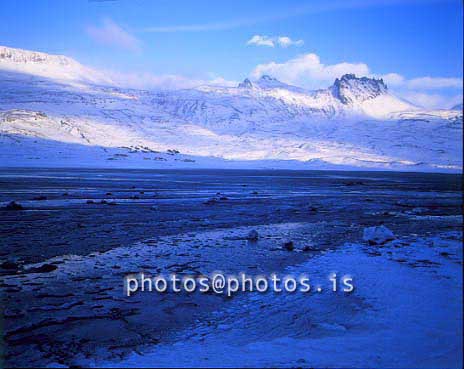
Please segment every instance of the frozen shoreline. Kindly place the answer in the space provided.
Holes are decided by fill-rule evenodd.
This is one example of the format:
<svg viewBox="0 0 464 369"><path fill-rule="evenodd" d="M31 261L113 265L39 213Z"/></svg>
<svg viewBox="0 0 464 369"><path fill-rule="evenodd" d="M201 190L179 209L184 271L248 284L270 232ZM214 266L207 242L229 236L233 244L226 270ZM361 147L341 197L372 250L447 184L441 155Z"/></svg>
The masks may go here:
<svg viewBox="0 0 464 369"><path fill-rule="evenodd" d="M239 298L228 306L211 314L205 321L199 322L179 334L178 339L174 344L155 346L141 354L133 354L121 362L95 362L97 366L119 367L172 366L190 367L241 366L255 367L296 366L323 367L343 366L410 367L462 367L462 275L460 261L462 257L461 238L458 233L450 233L437 237L420 239L410 244L399 240L380 248L358 244L347 244L342 248L314 258L289 270L295 273L304 271L317 278L328 271L349 272L356 282L356 291L351 296L286 294L248 294ZM453 254L453 259L439 255L445 251ZM371 250L381 251L381 256L368 255ZM424 262L430 259L431 265ZM423 265L412 266L418 262Z"/></svg>
<svg viewBox="0 0 464 369"><path fill-rule="evenodd" d="M1 171L0 207L14 199L25 207L20 211L1 210L0 232L7 234L0 251L10 264L2 266L1 291L6 295L5 324L6 363L11 366L60 364L69 366L116 365L122 360L135 360L145 366L154 350L161 355L159 365L169 365L169 351L188 346L193 356L177 355L178 364L190 365L203 358L195 354L202 343L212 363L222 358L218 351L226 349L244 365L285 365L304 366L312 363L324 365L324 356L311 345L319 339L325 348L331 341L349 335L353 342L374 336L380 328L376 321L390 321L383 308L385 297L365 288L388 282L389 274L376 280L368 272L378 270L401 272L395 283L417 287L419 281L430 283L433 289L416 292L423 301L435 296L458 301L461 286L450 282L456 279L454 262L462 260L456 236L447 232L461 229L460 176L435 174L261 171L153 171L28 169ZM221 270L225 273L254 275L285 272L286 268L309 271L311 275L325 277L334 268L360 276L357 294L348 297L330 294L278 296L245 294L226 299L214 295L137 293L129 298L124 297L123 276L134 272L196 274ZM394 232L398 241L381 248L358 245L366 227L384 224ZM454 315L453 307L439 307L432 302L434 313ZM259 233L258 243L249 244L246 237L252 229ZM440 334L443 340L456 329L444 324ZM293 240L295 251L287 251L282 246L287 239ZM301 347L309 347L311 356L300 357ZM443 363L451 354L442 353L436 362ZM425 330L415 325L409 325L421 335ZM366 324L361 320L365 313L371 316ZM444 238L430 245L436 235ZM129 356L136 352L146 355L141 357ZM354 357L346 356L347 366ZM284 349L287 342L295 349ZM211 365L205 360L197 365ZM395 329L386 332L394 336Z"/></svg>

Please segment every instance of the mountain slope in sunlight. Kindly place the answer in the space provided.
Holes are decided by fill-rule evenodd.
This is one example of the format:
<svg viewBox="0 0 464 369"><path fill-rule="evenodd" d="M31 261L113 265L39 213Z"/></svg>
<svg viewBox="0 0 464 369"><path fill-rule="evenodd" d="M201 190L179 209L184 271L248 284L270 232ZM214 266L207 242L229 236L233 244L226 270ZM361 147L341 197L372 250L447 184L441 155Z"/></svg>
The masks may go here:
<svg viewBox="0 0 464 369"><path fill-rule="evenodd" d="M255 81L245 80L236 87L200 86L194 89L171 91L147 91L115 87L102 73L88 68L70 58L2 47L0 52L0 139L2 164L6 166L25 166L46 163L63 166L77 147L92 147L92 163L96 165L159 167L170 165L191 167L199 163L203 166L227 166L233 161L258 166L300 168L362 168L371 169L457 171L462 167L462 112L454 110L425 111L392 95L382 80L355 76L351 74L342 76L326 89L310 91L283 83L269 76L264 76ZM57 143L57 151L53 152L53 142Z"/></svg>

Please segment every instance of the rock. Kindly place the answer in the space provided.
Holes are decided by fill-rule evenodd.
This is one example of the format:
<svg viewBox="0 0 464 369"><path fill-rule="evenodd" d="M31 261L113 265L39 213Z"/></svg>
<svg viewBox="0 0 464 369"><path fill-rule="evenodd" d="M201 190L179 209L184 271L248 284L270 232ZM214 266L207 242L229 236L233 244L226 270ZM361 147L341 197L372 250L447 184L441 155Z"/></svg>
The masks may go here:
<svg viewBox="0 0 464 369"><path fill-rule="evenodd" d="M86 203L89 204L94 204L94 201L92 200L87 200Z"/></svg>
<svg viewBox="0 0 464 369"><path fill-rule="evenodd" d="M347 330L348 329L344 326L340 324L332 323L321 323L318 325L326 330L331 331L346 332Z"/></svg>
<svg viewBox="0 0 464 369"><path fill-rule="evenodd" d="M149 208L154 211L160 210L159 209L159 207L155 205L154 205Z"/></svg>
<svg viewBox="0 0 464 369"><path fill-rule="evenodd" d="M284 248L289 251L293 251L294 249L294 245L293 241L289 240L283 243L283 248Z"/></svg>
<svg viewBox="0 0 464 369"><path fill-rule="evenodd" d="M229 199L227 198L229 197L223 196L219 198L221 201L225 201Z"/></svg>
<svg viewBox="0 0 464 369"><path fill-rule="evenodd" d="M8 210L22 210L24 209L22 205L18 203L14 202L16 201L12 201L6 205L5 209Z"/></svg>
<svg viewBox="0 0 464 369"><path fill-rule="evenodd" d="M47 197L42 195L40 196L34 197L33 200L42 201L47 200Z"/></svg>
<svg viewBox="0 0 464 369"><path fill-rule="evenodd" d="M252 230L248 233L247 238L250 241L257 241L259 237L258 232L256 230Z"/></svg>
<svg viewBox="0 0 464 369"><path fill-rule="evenodd" d="M398 200L395 204L398 206L403 207L407 207L412 208L416 206L412 204L407 202L408 201L402 200Z"/></svg>
<svg viewBox="0 0 464 369"><path fill-rule="evenodd" d="M360 181L348 181L350 182L345 182L344 184L345 186L349 186L364 185L364 183Z"/></svg>
<svg viewBox="0 0 464 369"><path fill-rule="evenodd" d="M317 249L309 245L305 245L302 249L303 253L304 252L319 251L319 249Z"/></svg>
<svg viewBox="0 0 464 369"><path fill-rule="evenodd" d="M371 245L382 245L389 241L395 239L393 232L383 225L377 226L365 228L363 234L363 240L368 242Z"/></svg>
<svg viewBox="0 0 464 369"><path fill-rule="evenodd" d="M203 204L208 205L213 205L217 203L217 200L215 198L211 198L213 199L210 199L204 202Z"/></svg>
<svg viewBox="0 0 464 369"><path fill-rule="evenodd" d="M108 205L113 206L117 205L117 202L113 201L112 202L108 202Z"/></svg>
<svg viewBox="0 0 464 369"><path fill-rule="evenodd" d="M3 269L12 270L18 270L19 268L19 264L13 261L6 261L1 264L0 263L0 267Z"/></svg>
<svg viewBox="0 0 464 369"><path fill-rule="evenodd" d="M418 207L414 208L411 211L412 214L417 214L415 215L424 213L428 210L426 208Z"/></svg>
<svg viewBox="0 0 464 369"><path fill-rule="evenodd" d="M57 269L57 266L52 264L44 264L39 267L37 267L31 268L26 270L27 273L48 273L53 271Z"/></svg>

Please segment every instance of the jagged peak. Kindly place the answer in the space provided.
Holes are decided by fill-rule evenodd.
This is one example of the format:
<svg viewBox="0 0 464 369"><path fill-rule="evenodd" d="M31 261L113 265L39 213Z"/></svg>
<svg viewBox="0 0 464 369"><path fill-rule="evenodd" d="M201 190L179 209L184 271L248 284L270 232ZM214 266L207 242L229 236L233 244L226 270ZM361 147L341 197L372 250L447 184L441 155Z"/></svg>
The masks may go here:
<svg viewBox="0 0 464 369"><path fill-rule="evenodd" d="M383 85L386 89L387 87L384 82L382 78L377 79L364 76L362 77L358 77L357 78L355 74L345 74L341 76L340 80L345 82L350 81L355 81L365 83L369 83Z"/></svg>
<svg viewBox="0 0 464 369"><path fill-rule="evenodd" d="M298 87L290 85L280 81L277 79L268 75L263 75L253 84L255 85L262 89L286 89L286 90L298 92L302 91L302 89Z"/></svg>
<svg viewBox="0 0 464 369"><path fill-rule="evenodd" d="M354 74L346 74L341 77L336 79L331 88L332 94L342 102L342 103L347 104L357 101L363 101L371 99L383 94L387 93L388 89L382 78L379 79L367 77L358 77Z"/></svg>
<svg viewBox="0 0 464 369"><path fill-rule="evenodd" d="M289 85L288 85L268 75L262 75L260 78L253 82L250 81L250 79L246 78L237 86L240 88L245 88L249 89L254 88L266 89L281 88L289 88L294 87Z"/></svg>
<svg viewBox="0 0 464 369"><path fill-rule="evenodd" d="M279 81L275 78L272 77L268 75L262 75L259 80L266 81L274 81L281 82Z"/></svg>
<svg viewBox="0 0 464 369"><path fill-rule="evenodd" d="M238 88L253 88L253 85L251 81L247 78L245 78L242 82L238 84Z"/></svg>
<svg viewBox="0 0 464 369"><path fill-rule="evenodd" d="M290 91L296 93L307 93L308 91L302 88L298 87L282 82L275 78L268 75L263 75L256 79L252 82L249 78L245 78L242 82L238 84L237 88L259 90L264 91L268 90L269 91L276 89L281 89Z"/></svg>

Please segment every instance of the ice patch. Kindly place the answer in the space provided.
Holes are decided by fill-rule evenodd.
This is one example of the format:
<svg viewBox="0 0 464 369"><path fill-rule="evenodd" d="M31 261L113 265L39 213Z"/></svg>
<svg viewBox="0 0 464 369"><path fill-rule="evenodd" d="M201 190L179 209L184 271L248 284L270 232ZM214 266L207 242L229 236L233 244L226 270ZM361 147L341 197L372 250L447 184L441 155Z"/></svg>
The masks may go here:
<svg viewBox="0 0 464 369"><path fill-rule="evenodd" d="M364 229L363 236L364 241L368 241L370 245L381 245L385 243L394 239L395 237L392 231L382 225L381 226L369 227Z"/></svg>
<svg viewBox="0 0 464 369"><path fill-rule="evenodd" d="M180 334L175 344L161 344L144 353L133 354L121 362L95 363L106 366L170 367L175 366L227 367L244 366L260 367L285 366L333 367L337 366L358 367L462 367L462 259L461 236L456 232L400 245L394 241L382 247L384 254L373 256L368 253L369 249L360 244L351 244L311 260L297 267L289 268L289 272L307 272L315 281L323 281L328 271L351 274L356 286L355 292L347 296L328 293L314 294L248 294L235 299L223 309L213 313L209 319L199 322ZM416 268L413 262L425 258L433 259L428 268ZM394 251L407 262L400 262L389 256ZM454 258L442 253L445 248Z"/></svg>

